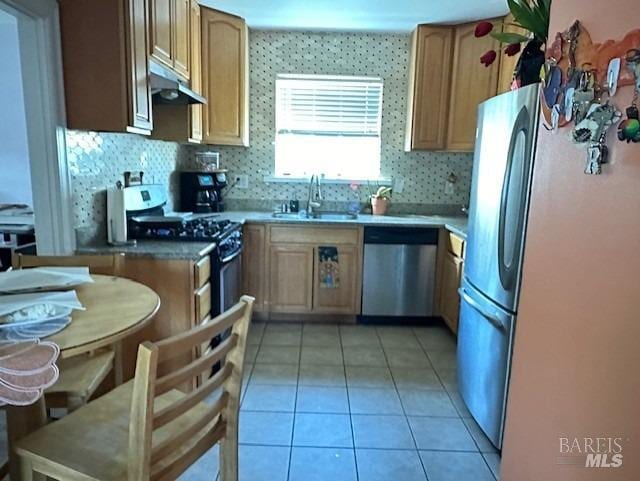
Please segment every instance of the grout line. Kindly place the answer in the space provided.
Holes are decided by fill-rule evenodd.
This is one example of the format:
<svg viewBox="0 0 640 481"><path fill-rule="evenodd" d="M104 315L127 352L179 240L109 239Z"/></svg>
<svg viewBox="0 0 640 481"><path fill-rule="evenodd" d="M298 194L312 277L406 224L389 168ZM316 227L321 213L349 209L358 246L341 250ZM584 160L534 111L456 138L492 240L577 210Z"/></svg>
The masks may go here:
<svg viewBox="0 0 640 481"><path fill-rule="evenodd" d="M422 467L426 480L429 481L427 472L419 452L416 438L410 423L401 397L390 365L386 350L384 349L384 345L378 329L376 329L376 333L383 348L383 354L387 363L387 368L389 369L395 390L397 396L400 402L401 408L404 414L404 420L408 428L410 433L416 450L418 454L418 458ZM412 329L411 332L416 341L420 345Z"/></svg>
<svg viewBox="0 0 640 481"><path fill-rule="evenodd" d="M345 382L345 386L347 397L347 401L349 413L349 419L351 431L352 447L354 464L356 476L356 479L359 480L360 478L357 455L355 437L355 433L353 419L353 414L351 411L351 402L349 390L349 385L347 375L347 371L346 367L345 358L344 347L342 343L342 332L340 328L338 328L338 339L340 346L341 353L343 361L343 371Z"/></svg>
<svg viewBox="0 0 640 481"><path fill-rule="evenodd" d="M431 448L427 449L398 448L394 447L371 447L364 446L356 448L357 449L377 451L385 452L383 451L406 452L442 452L467 453L474 454L476 451L463 450L441 449L435 449ZM342 449L347 450L351 449L350 447L340 446L314 445L299 445L301 444L291 446L286 444L271 444L259 443L245 442L239 444L242 446L254 446L269 447L290 448L294 447L299 448L330 449Z"/></svg>
<svg viewBox="0 0 640 481"><path fill-rule="evenodd" d="M300 344L298 352L298 363L296 383L295 388L293 420L292 427L289 450L289 457L287 473L287 481L290 479L291 473L291 469L293 450L294 438L296 422L297 412L297 403L299 387L300 375L300 367L302 355L302 338L304 335L304 323L301 323L300 336Z"/></svg>

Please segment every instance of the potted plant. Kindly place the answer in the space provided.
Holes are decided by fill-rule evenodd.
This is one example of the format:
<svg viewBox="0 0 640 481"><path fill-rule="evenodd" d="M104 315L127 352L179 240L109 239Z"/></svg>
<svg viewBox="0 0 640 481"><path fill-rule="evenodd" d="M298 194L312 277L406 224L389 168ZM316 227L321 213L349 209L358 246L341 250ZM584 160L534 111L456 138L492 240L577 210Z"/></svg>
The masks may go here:
<svg viewBox="0 0 640 481"><path fill-rule="evenodd" d="M375 194L371 195L371 201L372 211L373 215L384 215L387 213L391 198L392 191L391 187L379 187Z"/></svg>
<svg viewBox="0 0 640 481"><path fill-rule="evenodd" d="M507 0L508 5L513 21L502 24L505 28L513 27L524 33L520 33L496 29L491 22L483 21L476 26L475 35L478 38L490 35L501 43L506 45L504 51L507 56L513 56L522 52L514 73L514 77L519 88L534 83L540 82L540 73L545 60L544 48L547 41L550 15L551 0ZM497 51L489 50L479 59L487 68L497 59Z"/></svg>

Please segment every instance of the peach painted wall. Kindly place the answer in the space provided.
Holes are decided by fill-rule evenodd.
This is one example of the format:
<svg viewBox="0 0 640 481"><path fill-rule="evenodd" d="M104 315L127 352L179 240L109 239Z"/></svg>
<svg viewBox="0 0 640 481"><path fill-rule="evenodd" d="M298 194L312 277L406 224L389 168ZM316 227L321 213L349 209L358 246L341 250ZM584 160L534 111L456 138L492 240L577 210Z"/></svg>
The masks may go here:
<svg viewBox="0 0 640 481"><path fill-rule="evenodd" d="M570 145L566 129L555 135L542 130L539 137L524 267L523 283L515 341L502 467L502 481L640 481L640 144L622 144L610 133L611 162L600 177L583 175L585 151ZM565 30L577 17L591 33L594 42L621 38L629 30L640 27L639 0L553 0L551 32ZM623 464L621 468L593 469L555 464L559 451L559 437L586 437L610 436L623 438ZM632 87L625 87L615 96L615 103L624 110L631 100Z"/></svg>

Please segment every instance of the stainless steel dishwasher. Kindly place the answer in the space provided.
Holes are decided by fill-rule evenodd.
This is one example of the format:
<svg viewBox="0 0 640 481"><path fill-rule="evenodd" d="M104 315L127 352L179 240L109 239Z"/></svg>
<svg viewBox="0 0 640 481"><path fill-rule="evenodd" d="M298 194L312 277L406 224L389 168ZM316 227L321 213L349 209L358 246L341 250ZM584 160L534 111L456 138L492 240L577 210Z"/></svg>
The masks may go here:
<svg viewBox="0 0 640 481"><path fill-rule="evenodd" d="M371 227L366 227L364 233L364 259L362 316L428 317L434 315L435 273L438 236L437 228Z"/></svg>

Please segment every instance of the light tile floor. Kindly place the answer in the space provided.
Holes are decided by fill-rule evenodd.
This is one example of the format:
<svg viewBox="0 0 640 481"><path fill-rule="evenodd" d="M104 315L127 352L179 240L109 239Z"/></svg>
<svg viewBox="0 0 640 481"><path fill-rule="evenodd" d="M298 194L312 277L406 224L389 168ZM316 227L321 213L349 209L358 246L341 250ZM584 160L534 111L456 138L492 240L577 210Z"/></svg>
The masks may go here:
<svg viewBox="0 0 640 481"><path fill-rule="evenodd" d="M456 389L455 366L455 339L445 327L381 327L353 325L254 323L250 332L240 419L240 481L494 481L498 475L500 456L468 413ZM212 479L217 466L217 448L203 457L180 478L187 481Z"/></svg>
<svg viewBox="0 0 640 481"><path fill-rule="evenodd" d="M456 389L455 370L455 340L446 328L437 326L420 328L337 325L253 323L249 336L240 422L240 481L494 481L498 476L500 456L470 416ZM218 474L218 447L206 454L180 477L181 481L214 481ZM0 451L6 457L6 443L0 438Z"/></svg>

